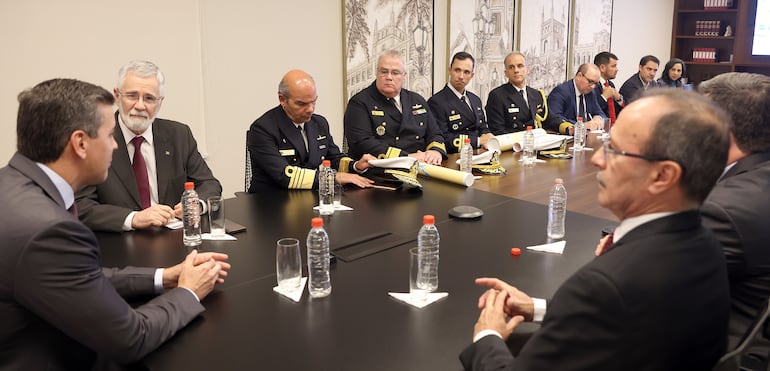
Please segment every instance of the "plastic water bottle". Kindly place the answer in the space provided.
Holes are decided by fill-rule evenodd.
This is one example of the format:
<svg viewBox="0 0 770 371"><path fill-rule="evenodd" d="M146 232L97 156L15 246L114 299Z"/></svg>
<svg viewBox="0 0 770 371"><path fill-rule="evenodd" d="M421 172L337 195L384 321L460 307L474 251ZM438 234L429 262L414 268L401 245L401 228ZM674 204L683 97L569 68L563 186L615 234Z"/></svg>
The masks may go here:
<svg viewBox="0 0 770 371"><path fill-rule="evenodd" d="M586 130L583 121L582 117L578 117L577 122L574 126L574 134L573 151L582 151L584 147L586 135Z"/></svg>
<svg viewBox="0 0 770 371"><path fill-rule="evenodd" d="M523 148L523 165L533 165L535 162L535 139L532 126L527 126L527 129L524 135Z"/></svg>
<svg viewBox="0 0 770 371"><path fill-rule="evenodd" d="M331 164L329 160L324 160L320 166L318 171L319 173L319 209L320 215L330 215L334 213L334 183L335 179L334 170L330 168Z"/></svg>
<svg viewBox="0 0 770 371"><path fill-rule="evenodd" d="M183 217L183 242L185 246L191 246L189 247L199 246L202 242L201 236L200 215L200 207L199 197L194 188L194 182L185 182L184 185L185 190L181 197L181 201Z"/></svg>
<svg viewBox="0 0 770 371"><path fill-rule="evenodd" d="M470 138L465 138L464 143L461 148L460 155L460 171L470 173L472 172L472 166L473 148L470 142Z"/></svg>
<svg viewBox="0 0 770 371"><path fill-rule="evenodd" d="M438 284L439 251L440 239L439 233L435 225L435 217L432 215L424 215L423 220L423 225L419 231L418 236L418 251L423 252L429 252L433 253L422 263L420 268L422 273L418 281L418 286L430 292L436 291Z"/></svg>
<svg viewBox="0 0 770 371"><path fill-rule="evenodd" d="M307 259L309 279L309 284L308 288L311 297L316 298L326 297L330 294L332 289L330 278L330 256L329 239L328 235L323 227L323 218L317 217L311 220L312 227L307 236L306 244L307 246Z"/></svg>
<svg viewBox="0 0 770 371"><path fill-rule="evenodd" d="M547 237L553 239L559 239L564 237L565 231L566 206L567 202L567 192L565 187L561 178L556 178L553 186L551 190L549 200L548 216Z"/></svg>

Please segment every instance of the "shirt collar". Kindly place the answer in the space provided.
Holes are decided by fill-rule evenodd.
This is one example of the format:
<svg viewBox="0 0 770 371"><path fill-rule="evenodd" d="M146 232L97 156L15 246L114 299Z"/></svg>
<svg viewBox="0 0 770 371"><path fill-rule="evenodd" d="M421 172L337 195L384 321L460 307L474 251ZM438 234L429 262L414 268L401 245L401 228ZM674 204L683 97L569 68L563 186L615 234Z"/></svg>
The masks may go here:
<svg viewBox="0 0 770 371"><path fill-rule="evenodd" d="M617 226L613 234L613 241L617 242L626 234L641 225L652 221L658 219L674 214L676 212L659 212L655 213L651 213L637 216L625 219Z"/></svg>
<svg viewBox="0 0 770 371"><path fill-rule="evenodd" d="M459 99L467 95L464 93L466 92L462 93L458 92L452 85L448 83L447 85L449 88L458 98ZM467 89L466 90L467 92ZM466 98L467 100L467 97Z"/></svg>
<svg viewBox="0 0 770 371"><path fill-rule="evenodd" d="M150 124L146 130L142 133L138 135L133 133L124 123L120 114L118 114L118 122L126 144L127 146L131 141L135 137L140 135L143 136L145 141L152 146L154 142L153 139L153 133L152 129L153 123Z"/></svg>
<svg viewBox="0 0 770 371"><path fill-rule="evenodd" d="M53 170L48 167L42 163L36 162L36 164L48 177L52 182L58 191L62 198L64 202L65 209L69 209L74 203L74 192L72 188L66 180Z"/></svg>

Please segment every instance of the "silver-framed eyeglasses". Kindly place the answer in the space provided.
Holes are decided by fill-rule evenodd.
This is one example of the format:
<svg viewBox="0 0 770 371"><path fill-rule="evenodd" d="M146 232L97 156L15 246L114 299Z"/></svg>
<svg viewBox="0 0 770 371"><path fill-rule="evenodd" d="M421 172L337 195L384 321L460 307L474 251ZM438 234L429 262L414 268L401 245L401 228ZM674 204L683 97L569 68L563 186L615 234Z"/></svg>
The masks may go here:
<svg viewBox="0 0 770 371"><path fill-rule="evenodd" d="M637 158L651 162L656 162L669 160L667 158L655 156L647 155L632 153L620 150L613 149L609 136L607 138L603 140L602 146L604 159L606 163L608 159L608 155L615 155L631 157Z"/></svg>
<svg viewBox="0 0 770 371"><path fill-rule="evenodd" d="M120 96L124 97L128 101L133 103L138 101L141 98L145 105L156 105L162 101L164 97L157 97L150 94L146 94L142 95L136 92L130 92L126 93L122 91L118 90Z"/></svg>

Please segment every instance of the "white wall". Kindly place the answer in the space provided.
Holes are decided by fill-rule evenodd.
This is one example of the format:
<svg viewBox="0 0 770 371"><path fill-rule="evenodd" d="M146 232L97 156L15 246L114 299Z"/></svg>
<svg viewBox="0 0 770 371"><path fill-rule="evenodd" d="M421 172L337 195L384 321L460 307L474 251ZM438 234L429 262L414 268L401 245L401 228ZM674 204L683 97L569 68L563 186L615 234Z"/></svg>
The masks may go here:
<svg viewBox="0 0 770 371"><path fill-rule="evenodd" d="M152 3L151 9L135 3L89 0L56 1L36 0L17 1L0 0L0 48L3 52L0 67L6 74L0 87L0 128L6 135L0 136L0 163L4 164L15 150L16 95L24 89L52 77L72 77L99 84L110 90L114 87L118 68L130 59L146 59L157 63L167 76L166 95L160 116L189 124L215 175L222 181L226 197L243 189L243 168L246 128L262 113L277 104L277 85L284 72L292 68L303 68L315 77L319 95L317 111L329 120L336 141L341 144L344 107L342 59L342 0L285 0L279 1L223 0L168 0ZM636 71L639 57L653 53L665 63L669 55L673 2L665 0L648 1L614 0L612 51L620 57L620 83ZM435 89L441 88L446 80L447 1L435 2Z"/></svg>

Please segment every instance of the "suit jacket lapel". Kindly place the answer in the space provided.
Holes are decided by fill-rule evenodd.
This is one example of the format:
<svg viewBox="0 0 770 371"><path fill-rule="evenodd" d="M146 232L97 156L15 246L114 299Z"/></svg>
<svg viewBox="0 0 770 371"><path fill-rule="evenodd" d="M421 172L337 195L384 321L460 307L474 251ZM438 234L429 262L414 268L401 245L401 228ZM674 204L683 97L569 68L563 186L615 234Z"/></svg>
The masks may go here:
<svg viewBox="0 0 770 371"><path fill-rule="evenodd" d="M180 200L165 200L164 197L166 194L168 186L171 182L170 176L173 172L172 159L177 155L172 141L170 140L171 134L164 133L163 127L154 123L152 128L153 132L156 166L158 193L158 202L162 204L167 204L173 207Z"/></svg>
<svg viewBox="0 0 770 371"><path fill-rule="evenodd" d="M9 161L9 165L19 171L38 185L50 199L53 199L63 210L65 207L63 199L57 188L46 174L36 164L36 163L20 153L16 152Z"/></svg>
<svg viewBox="0 0 770 371"><path fill-rule="evenodd" d="M317 138L319 134L317 127L311 116L311 119L304 125L307 138L308 142L308 154L306 159L306 163L310 164L317 159L320 159L320 155L318 152L318 142Z"/></svg>
<svg viewBox="0 0 770 371"><path fill-rule="evenodd" d="M307 151L305 148L305 143L302 138L301 133L287 115L283 109L281 111L283 120L278 125L279 129L292 145L301 154L301 158L303 163L307 161L308 155ZM306 133L308 141L308 147L310 143L310 136ZM306 126L304 130L308 130Z"/></svg>
<svg viewBox="0 0 770 371"><path fill-rule="evenodd" d="M570 83L568 84L568 88L570 92L570 105L572 112L569 113L568 117L577 117L578 113L577 101L577 97L575 88L574 84L574 80L570 80Z"/></svg>
<svg viewBox="0 0 770 371"><path fill-rule="evenodd" d="M528 103L530 114L532 119L535 120L537 111L537 106L540 99L539 94L536 90L532 88L526 87L526 91Z"/></svg>
<svg viewBox="0 0 770 371"><path fill-rule="evenodd" d="M129 158L125 139L117 120L117 112L116 115L116 127L114 132L114 136L118 147L113 153L113 158L111 166L112 171L119 179L135 203L135 207L141 208L141 204L139 197L138 189L130 158Z"/></svg>

